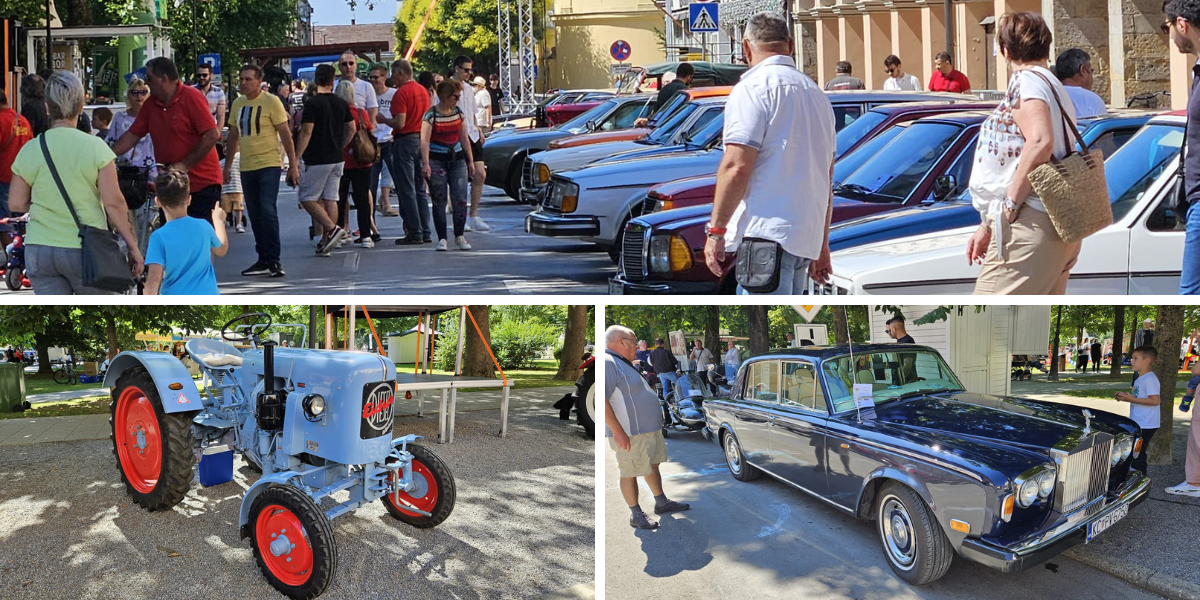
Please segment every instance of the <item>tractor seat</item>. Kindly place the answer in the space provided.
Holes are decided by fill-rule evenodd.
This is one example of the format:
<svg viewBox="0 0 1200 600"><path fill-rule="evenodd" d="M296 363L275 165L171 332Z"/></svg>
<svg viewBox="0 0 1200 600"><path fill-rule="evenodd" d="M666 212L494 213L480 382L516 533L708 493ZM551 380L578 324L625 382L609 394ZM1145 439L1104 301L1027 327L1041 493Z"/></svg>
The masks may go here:
<svg viewBox="0 0 1200 600"><path fill-rule="evenodd" d="M240 367L243 363L243 355L239 349L223 341L201 338L188 340L184 347L192 359L210 368Z"/></svg>

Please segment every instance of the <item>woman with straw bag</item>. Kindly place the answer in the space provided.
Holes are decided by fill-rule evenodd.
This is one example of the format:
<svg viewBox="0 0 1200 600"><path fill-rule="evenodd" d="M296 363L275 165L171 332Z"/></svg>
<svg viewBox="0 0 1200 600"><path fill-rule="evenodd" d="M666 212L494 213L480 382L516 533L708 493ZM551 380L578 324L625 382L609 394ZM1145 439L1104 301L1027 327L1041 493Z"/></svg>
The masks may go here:
<svg viewBox="0 0 1200 600"><path fill-rule="evenodd" d="M1030 12L1004 14L998 22L996 36L999 52L1009 63L1011 75L1005 98L981 127L970 183L973 205L982 213L982 223L968 242L967 255L970 262L984 265L974 291L978 294L1064 294L1071 269L1079 254L1081 239L1112 221L1103 179L1103 165L1099 152L1080 154L1073 149L1078 139L1073 105L1059 80L1046 68L1053 35L1040 15ZM1095 186L1098 171L1100 190Z"/></svg>

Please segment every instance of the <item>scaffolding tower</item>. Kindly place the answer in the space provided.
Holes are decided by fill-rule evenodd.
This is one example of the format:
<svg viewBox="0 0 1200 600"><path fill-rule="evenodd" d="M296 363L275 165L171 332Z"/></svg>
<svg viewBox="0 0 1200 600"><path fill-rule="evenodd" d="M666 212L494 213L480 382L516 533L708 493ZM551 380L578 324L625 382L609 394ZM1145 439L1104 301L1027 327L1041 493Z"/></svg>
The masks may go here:
<svg viewBox="0 0 1200 600"><path fill-rule="evenodd" d="M499 70L500 87L510 93L512 107L508 107L510 112L524 113L532 111L537 104L534 92L535 81L537 77L536 56L536 40L533 29L533 0L501 0L498 4ZM517 27L515 33L512 26L512 20L514 3L516 15Z"/></svg>

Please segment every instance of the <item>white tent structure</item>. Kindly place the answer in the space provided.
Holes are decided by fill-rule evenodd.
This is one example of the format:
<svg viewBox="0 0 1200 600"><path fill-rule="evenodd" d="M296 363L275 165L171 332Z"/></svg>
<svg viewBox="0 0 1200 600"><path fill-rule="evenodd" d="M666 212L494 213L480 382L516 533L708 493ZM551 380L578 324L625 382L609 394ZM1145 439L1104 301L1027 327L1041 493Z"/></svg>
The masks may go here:
<svg viewBox="0 0 1200 600"><path fill-rule="evenodd" d="M513 383L496 362L494 363L502 378L466 377L462 375L462 358L468 318L474 325L474 319L467 306L449 305L381 305L375 306L351 305L325 306L326 331L326 348L332 348L336 317L343 318L346 331L346 348L355 349L355 323L358 318L366 319L374 334L373 318L391 318L417 316L423 327L417 331L436 331L433 321L439 315L457 310L459 323L456 344L455 375L434 375L424 353L415 366L413 373L397 373L397 396L405 392L404 398L412 397L409 392L415 393L418 401L418 415L422 417L423 391L438 391L440 395L439 424L439 443L452 443L454 436L454 417L458 389L470 388L498 387L502 389L500 437L507 437L507 421L510 392Z"/></svg>

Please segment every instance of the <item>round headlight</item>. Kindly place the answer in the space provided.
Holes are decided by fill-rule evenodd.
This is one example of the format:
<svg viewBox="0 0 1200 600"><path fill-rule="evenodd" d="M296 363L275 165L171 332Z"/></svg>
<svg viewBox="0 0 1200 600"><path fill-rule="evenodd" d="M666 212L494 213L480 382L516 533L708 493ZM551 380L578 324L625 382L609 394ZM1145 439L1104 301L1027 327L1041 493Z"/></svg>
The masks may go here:
<svg viewBox="0 0 1200 600"><path fill-rule="evenodd" d="M1018 504L1022 507L1028 507L1036 500L1039 492L1039 486L1037 478L1032 478L1022 483L1018 492L1017 497Z"/></svg>
<svg viewBox="0 0 1200 600"><path fill-rule="evenodd" d="M318 416L322 414L324 410L325 406L325 401L323 397L317 395L310 404L310 411L314 416Z"/></svg>
<svg viewBox="0 0 1200 600"><path fill-rule="evenodd" d="M1122 439L1120 443L1122 455L1122 461L1129 457L1132 452L1133 444L1133 439L1128 437Z"/></svg>
<svg viewBox="0 0 1200 600"><path fill-rule="evenodd" d="M1121 450L1118 444L1114 444L1111 448L1110 453L1110 466L1115 466L1121 461L1122 457Z"/></svg>
<svg viewBox="0 0 1200 600"><path fill-rule="evenodd" d="M1056 472L1053 470L1048 470L1041 473L1037 478L1039 489L1039 497L1044 498L1048 497L1052 491L1053 491L1056 479Z"/></svg>

